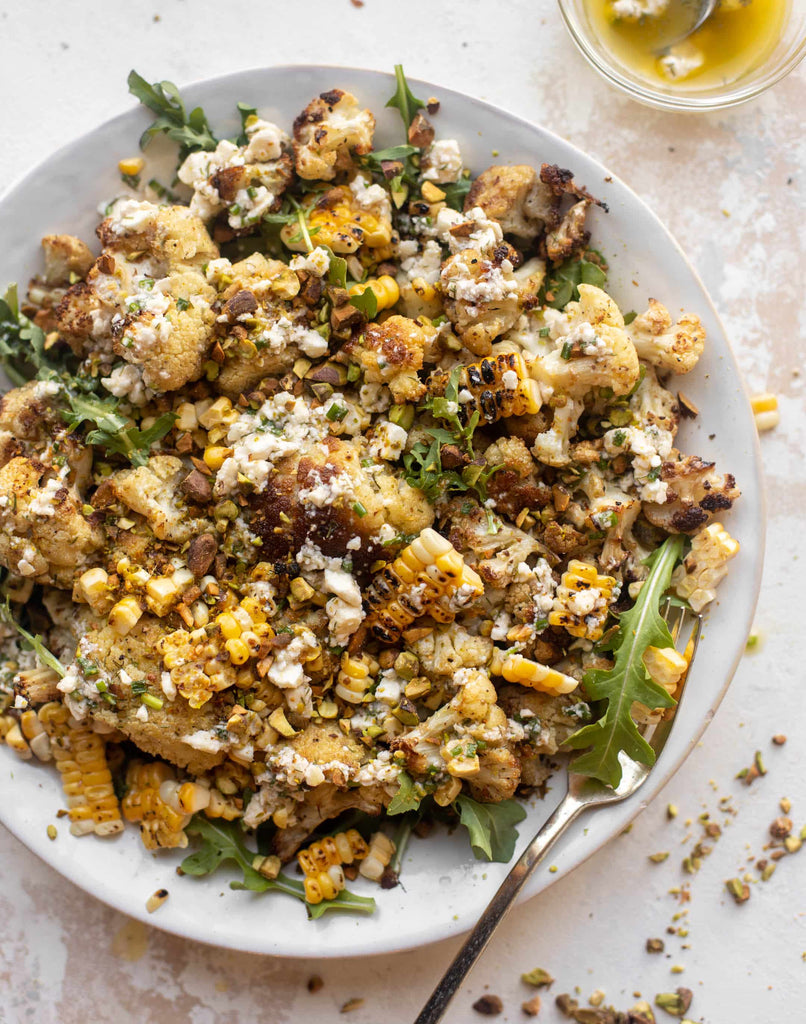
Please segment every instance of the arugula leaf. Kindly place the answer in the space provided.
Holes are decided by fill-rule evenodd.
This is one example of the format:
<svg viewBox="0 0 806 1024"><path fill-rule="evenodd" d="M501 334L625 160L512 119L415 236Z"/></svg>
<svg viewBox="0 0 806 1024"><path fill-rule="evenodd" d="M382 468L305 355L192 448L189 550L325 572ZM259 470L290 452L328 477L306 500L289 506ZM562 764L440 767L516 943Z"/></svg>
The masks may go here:
<svg viewBox="0 0 806 1024"><path fill-rule="evenodd" d="M16 284L10 284L0 303L0 362L9 378L16 386L20 386L35 377L39 371L57 372L58 367L49 360L45 347L46 339L44 331L23 315L20 311Z"/></svg>
<svg viewBox="0 0 806 1024"><path fill-rule="evenodd" d="M158 116L142 134L140 140L140 148L144 150L157 134L164 134L180 144L179 159L180 164L191 152L199 150L211 150L216 148L218 141L213 135L203 110L198 106L188 113L178 89L173 83L166 81L150 84L133 69L127 79L130 93Z"/></svg>
<svg viewBox="0 0 806 1024"><path fill-rule="evenodd" d="M236 104L240 117L242 130L236 140L236 144L240 146L244 146L248 144L248 137L246 131L246 124L250 117L257 116L257 109L243 102L239 102Z"/></svg>
<svg viewBox="0 0 806 1024"><path fill-rule="evenodd" d="M394 94L384 105L388 108L392 107L398 109L407 132L418 110L425 107L425 101L414 96L409 87L401 64L396 64L394 68L396 83L396 90Z"/></svg>
<svg viewBox="0 0 806 1024"><path fill-rule="evenodd" d="M242 870L243 880L230 882L230 888L255 892L278 891L283 892L305 902L304 887L302 883L281 873L276 879L267 879L251 866L255 853L247 847L238 824L205 818L202 814L196 814L186 829L189 834L199 836L202 846L182 861L181 869L184 873L198 877L214 873L221 865L232 861ZM351 910L363 913L372 913L375 908L375 899L357 896L343 889L334 900L325 900L316 905L305 904L309 917L313 919L320 917L328 911Z"/></svg>
<svg viewBox="0 0 806 1024"><path fill-rule="evenodd" d="M347 273L347 263L345 258L336 255L329 246L320 246L327 251L330 257L330 261L328 273L328 282L339 287L346 289Z"/></svg>
<svg viewBox="0 0 806 1024"><path fill-rule="evenodd" d="M459 795L454 804L460 816L460 823L468 829L470 843L475 855L478 859L506 863L512 858L518 835L515 825L526 817L526 811L521 803L513 799L506 800L499 803L480 803L465 795Z"/></svg>
<svg viewBox="0 0 806 1024"><path fill-rule="evenodd" d="M374 292L371 288L367 287L361 293L350 296L350 304L365 314L370 321L377 315L377 298Z"/></svg>
<svg viewBox="0 0 806 1024"><path fill-rule="evenodd" d="M388 805L386 814L392 816L402 814L415 810L419 807L422 799L422 794L418 792L415 782L407 772L401 771L398 776L399 788Z"/></svg>
<svg viewBox="0 0 806 1024"><path fill-rule="evenodd" d="M162 415L147 429L141 430L134 426L119 431L109 430L99 423L99 427L88 434L86 439L88 443L101 445L108 451L125 456L136 468L147 464L151 446L164 437L171 429L177 417L175 413L170 412ZM114 419L121 419L118 415Z"/></svg>
<svg viewBox="0 0 806 1024"><path fill-rule="evenodd" d="M646 560L651 568L633 607L621 615L618 630L603 648L616 652L612 669L588 671L583 679L583 687L591 701L607 700L607 709L601 718L577 731L565 742L572 748L586 751L571 763L571 771L595 778L614 788L620 783L622 774L619 753L623 751L634 760L650 766L655 762L655 753L641 735L630 714L633 703L637 701L652 709L673 707L676 703L666 690L650 678L643 663L643 656L648 646L664 648L674 645L666 623L659 613L659 603L669 584L674 567L681 557L685 540L684 536L671 536Z"/></svg>
<svg viewBox="0 0 806 1024"><path fill-rule="evenodd" d="M605 286L607 280L606 265L597 252L591 251L579 257L573 257L561 264L551 272L541 291L542 300L550 307L561 310L571 301L579 300L578 286L582 283L594 285L601 288ZM587 259L587 255L594 255L599 262Z"/></svg>
<svg viewBox="0 0 806 1024"><path fill-rule="evenodd" d="M21 626L16 620L11 609L9 600L7 597L4 604L0 605L0 618L9 625L14 627L19 634L29 645L41 663L56 672L63 678L66 674L66 670L60 661L44 644L40 634L33 635Z"/></svg>
<svg viewBox="0 0 806 1024"><path fill-rule="evenodd" d="M445 201L448 206L455 210L462 211L464 207L464 200L473 185L470 176L461 178L456 182L440 184L438 187L445 193Z"/></svg>
<svg viewBox="0 0 806 1024"><path fill-rule="evenodd" d="M395 161L405 162L410 156L420 153L419 148L408 144L402 144L379 150L373 150L361 157L361 162L364 166L383 174L382 162Z"/></svg>

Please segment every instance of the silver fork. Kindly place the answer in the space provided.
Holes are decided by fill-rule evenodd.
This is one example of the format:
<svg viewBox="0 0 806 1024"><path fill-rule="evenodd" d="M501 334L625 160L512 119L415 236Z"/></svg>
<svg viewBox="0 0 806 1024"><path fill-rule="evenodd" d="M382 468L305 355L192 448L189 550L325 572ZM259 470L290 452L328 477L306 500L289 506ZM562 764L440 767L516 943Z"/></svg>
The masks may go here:
<svg viewBox="0 0 806 1024"><path fill-rule="evenodd" d="M438 1024L463 981L488 944L495 930L514 902L520 890L563 832L583 810L622 801L634 794L649 776L651 769L630 759L622 752L619 756L623 771L620 785L614 789L595 780L573 773L568 773L568 791L553 813L533 838L504 880L416 1020L414 1024ZM700 636L703 618L667 602L663 611L676 646L684 649L689 641L693 641L687 681ZM642 734L659 758L673 726L676 707L666 712L658 722L647 727ZM693 620L691 628L686 629L686 622ZM678 705L683 696L678 693Z"/></svg>

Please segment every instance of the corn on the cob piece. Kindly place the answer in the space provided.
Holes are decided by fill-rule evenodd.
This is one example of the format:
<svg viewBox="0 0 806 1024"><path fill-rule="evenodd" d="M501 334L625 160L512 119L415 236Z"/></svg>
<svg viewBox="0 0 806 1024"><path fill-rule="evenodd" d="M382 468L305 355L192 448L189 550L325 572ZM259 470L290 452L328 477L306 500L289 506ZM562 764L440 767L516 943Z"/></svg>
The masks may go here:
<svg viewBox="0 0 806 1024"><path fill-rule="evenodd" d="M334 690L336 694L349 703L356 704L362 703L375 680L375 676L379 667L377 662L366 654L352 656L348 652L344 652L341 658L340 669Z"/></svg>
<svg viewBox="0 0 806 1024"><path fill-rule="evenodd" d="M395 845L383 832L377 832L372 837L368 852L359 869L359 873L370 880L379 882L395 851Z"/></svg>
<svg viewBox="0 0 806 1024"><path fill-rule="evenodd" d="M41 761L51 761L52 755L49 738L36 712L32 710L27 710L20 715L20 729L29 746L32 753Z"/></svg>
<svg viewBox="0 0 806 1024"><path fill-rule="evenodd" d="M19 722L10 716L3 716L11 722L6 729L5 727L4 739L8 747L22 760L30 760L32 756L32 751L21 730Z"/></svg>
<svg viewBox="0 0 806 1024"><path fill-rule="evenodd" d="M326 900L334 899L345 887L345 878L343 868L338 865L332 865L325 870L313 875L305 875L304 882L305 899L307 903L314 905Z"/></svg>
<svg viewBox="0 0 806 1024"><path fill-rule="evenodd" d="M780 418L777 395L771 393L755 394L751 399L751 406L758 432L762 432L773 429L779 424Z"/></svg>
<svg viewBox="0 0 806 1024"><path fill-rule="evenodd" d="M165 796L172 798L173 803L180 804L176 797L176 781L173 768L164 762L156 761L149 763L134 760L128 767L126 776L127 792L122 804L123 813L126 820L139 823L143 845L150 850L165 848L185 848L189 842L183 830L190 821L191 813L181 808L177 809L162 796L165 785Z"/></svg>
<svg viewBox="0 0 806 1024"><path fill-rule="evenodd" d="M311 193L311 198L303 207L309 231L316 245L327 245L336 253L344 255L356 252L362 245L375 249L388 245L391 240L391 219L380 217L361 207L348 186L336 186L323 193ZM304 252L307 247L298 223L294 221L282 228L281 237L284 245L293 251Z"/></svg>
<svg viewBox="0 0 806 1024"><path fill-rule="evenodd" d="M672 579L673 586L677 594L688 601L694 611L699 613L707 604L714 600L717 586L727 573L727 562L739 552L739 543L729 535L720 522L713 522L694 536L690 550L682 564L675 569Z"/></svg>
<svg viewBox="0 0 806 1024"><path fill-rule="evenodd" d="M594 565L574 559L570 561L556 592L553 610L549 613L548 621L551 626L562 626L573 636L596 640L601 638L616 581L613 577L599 575Z"/></svg>
<svg viewBox="0 0 806 1024"><path fill-rule="evenodd" d="M37 716L49 739L52 756L61 775L64 791L67 797L71 834L82 835L93 832L100 837L115 834L123 830L123 823L106 756L104 740L87 726L76 722L62 703L50 702L39 709Z"/></svg>
<svg viewBox="0 0 806 1024"><path fill-rule="evenodd" d="M459 416L466 421L478 410L482 421L492 423L505 416L517 416L537 413L542 405L540 392L537 382L531 378L524 357L519 353L507 352L462 367L458 380L460 400ZM444 372L432 376L428 382L429 393L433 395L444 395L451 374Z"/></svg>
<svg viewBox="0 0 806 1024"><path fill-rule="evenodd" d="M553 695L559 695L569 693L576 689L579 684L577 680L556 670L524 657L518 653L504 657L496 649L490 665L490 673L503 676L506 680Z"/></svg>
<svg viewBox="0 0 806 1024"><path fill-rule="evenodd" d="M378 312L391 308L397 303L400 297L400 289L395 279L388 275L383 275L377 278L371 278L366 281L351 286L348 292L350 296L362 295L367 289L372 291L376 299Z"/></svg>
<svg viewBox="0 0 806 1024"><path fill-rule="evenodd" d="M299 851L297 857L300 867L305 875L316 876L330 866L348 864L365 859L370 848L356 829L350 829L332 836L322 839Z"/></svg>
<svg viewBox="0 0 806 1024"><path fill-rule="evenodd" d="M368 624L376 637L385 642L394 642L407 627L419 616L429 614L439 622L449 622L453 620L459 607L469 604L483 593L484 587L481 579L475 571L464 563L464 559L448 540L430 528L426 528L392 563L387 565L376 574L367 592L367 602L371 609Z"/></svg>

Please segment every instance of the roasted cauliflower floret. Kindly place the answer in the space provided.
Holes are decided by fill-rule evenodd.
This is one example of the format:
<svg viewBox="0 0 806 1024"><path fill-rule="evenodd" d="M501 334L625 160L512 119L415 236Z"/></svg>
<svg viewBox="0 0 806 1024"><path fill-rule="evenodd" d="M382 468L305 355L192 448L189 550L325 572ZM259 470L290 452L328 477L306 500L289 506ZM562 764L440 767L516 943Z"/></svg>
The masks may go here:
<svg viewBox="0 0 806 1024"><path fill-rule="evenodd" d="M309 230L317 245L327 246L338 254L352 254L363 245L370 249L377 249L389 245L392 236L391 205L387 192L379 185L370 185L359 175L347 186L336 186L322 193L311 193L307 202L303 206ZM282 229L281 238L286 247L293 251L307 252L307 245L297 222L292 222Z"/></svg>
<svg viewBox="0 0 806 1024"><path fill-rule="evenodd" d="M515 519L524 508L541 509L551 502L551 489L538 479L536 465L525 442L519 437L501 437L486 449L485 456L488 465L502 467L488 480L487 493L495 501L495 510Z"/></svg>
<svg viewBox="0 0 806 1024"><path fill-rule="evenodd" d="M181 460L173 456L160 455L149 458L147 466L118 471L109 478L111 488L116 497L134 512L144 517L156 539L182 544L205 531L205 522L192 517L180 503L182 492L180 485L188 473Z"/></svg>
<svg viewBox="0 0 806 1024"><path fill-rule="evenodd" d="M279 127L251 115L246 124L247 145L237 146L228 140L222 140L214 151L198 151L190 154L177 172L178 179L195 190L190 205L191 212L204 220L210 220L226 210L228 227L239 232L258 224L264 215L277 207L281 196L293 178L292 160L289 153L290 139Z"/></svg>
<svg viewBox="0 0 806 1024"><path fill-rule="evenodd" d="M54 435L64 428L64 424L53 405L53 400L59 389L56 384L32 381L20 387L12 389L0 397L0 465L4 465L16 455L28 454L36 450L40 452Z"/></svg>
<svg viewBox="0 0 806 1024"><path fill-rule="evenodd" d="M295 120L293 128L295 168L299 177L308 180L332 180L339 171L349 170L352 165L352 154L363 155L371 151L375 122L374 116L368 109L362 109L353 95L337 88L314 98Z"/></svg>
<svg viewBox="0 0 806 1024"><path fill-rule="evenodd" d="M579 418L584 410L583 402L568 398L563 405L555 405L552 422L548 429L537 435L531 450L537 460L547 465L558 467L568 464L571 460L570 450L571 440L577 429Z"/></svg>
<svg viewBox="0 0 806 1024"><path fill-rule="evenodd" d="M700 612L704 607L715 599L717 586L727 574L727 562L739 553L739 543L717 522L713 522L695 535L692 540L691 548L681 565L675 569L672 580L672 584L678 596L688 601L695 612Z"/></svg>
<svg viewBox="0 0 806 1024"><path fill-rule="evenodd" d="M640 367L634 346L625 332L623 318L615 302L602 290L592 285L580 284L579 288L580 300L567 305L561 316L550 319L550 337L554 343L553 349L535 358L531 375L560 392L580 399L595 387L610 387L616 396L628 394L639 380Z"/></svg>
<svg viewBox="0 0 806 1024"><path fill-rule="evenodd" d="M670 459L663 463L660 479L667 487L666 503L645 503L643 510L646 517L652 524L672 533L692 533L708 522L713 515L731 508L733 503L740 495L733 474L717 474L714 470L714 464L706 462L697 456L684 456L672 449Z"/></svg>
<svg viewBox="0 0 806 1024"><path fill-rule="evenodd" d="M585 224L588 211L592 203L587 199L582 199L573 205L563 217L559 225L545 236L546 253L551 263L558 263L568 259L585 248L590 238L590 232L586 229Z"/></svg>
<svg viewBox="0 0 806 1024"><path fill-rule="evenodd" d="M554 205L551 191L540 181L537 171L529 165L493 165L476 177L465 200L464 208L467 213L474 207L481 207L488 216L498 221L504 233L525 240L532 240L543 231L546 224L554 219Z"/></svg>
<svg viewBox="0 0 806 1024"><path fill-rule="evenodd" d="M86 276L94 261L94 256L88 246L76 237L68 235L48 235L42 238L42 244L45 266L44 283L50 286L70 284L75 279L72 275L82 278Z"/></svg>
<svg viewBox="0 0 806 1024"><path fill-rule="evenodd" d="M499 688L499 702L508 717L520 722L526 730L524 745L528 745L532 753L554 755L568 737L579 728L580 720L567 714L568 709L579 705L578 694L554 696L515 685L505 685Z"/></svg>
<svg viewBox="0 0 806 1024"><path fill-rule="evenodd" d="M85 517L82 511L83 505L77 493L61 479L46 472L42 463L23 457L15 457L0 469L0 562L12 572L37 582L70 589L75 575L90 565L93 557L103 545L103 534L100 528Z"/></svg>
<svg viewBox="0 0 806 1024"><path fill-rule="evenodd" d="M85 676L90 688L98 678L106 680L116 697L114 706L97 697L90 710L91 717L109 727L118 729L141 749L197 774L204 772L222 762L226 755L226 740L216 739L210 730L228 717L225 695L216 695L201 708L192 710L184 698L164 699L159 683L162 668L157 648L166 628L164 622L147 614L122 638L106 623L90 623L82 631L79 652L89 673ZM143 715L141 698L132 691L132 683L138 680L147 684L149 692L163 700L162 707L148 707L147 717ZM93 669L100 669L100 674L92 674Z"/></svg>
<svg viewBox="0 0 806 1024"><path fill-rule="evenodd" d="M115 202L109 215L97 229L105 251L122 253L130 257L136 253L141 257L147 256L164 274L175 268L200 267L218 256L218 250L201 219L184 206L160 206L131 199L122 199Z"/></svg>
<svg viewBox="0 0 806 1024"><path fill-rule="evenodd" d="M440 278L444 297L444 309L456 332L470 351L483 357L491 352L492 342L512 326L520 315L518 283L514 275L512 262L508 258L498 259L497 254L491 259L486 259L478 249L466 248L449 258L443 265Z"/></svg>
<svg viewBox="0 0 806 1024"><path fill-rule="evenodd" d="M449 539L457 550L465 557L465 561L475 569L485 582L496 588L503 588L512 583L517 573L519 565L540 550L540 544L534 537L500 520L496 520L497 531L491 532L485 509L475 506L468 512L465 500L452 501L445 512L450 522Z"/></svg>
<svg viewBox="0 0 806 1024"><path fill-rule="evenodd" d="M471 797L484 803L496 803L513 797L521 780L520 759L506 746L486 750L479 755L479 771L468 780Z"/></svg>
<svg viewBox="0 0 806 1024"><path fill-rule="evenodd" d="M464 668L455 673L454 681L458 688L456 695L427 719L409 732L393 741L392 748L404 755L407 769L415 774L422 774L433 768L445 770L456 778L466 778L478 774L480 767L478 756L475 752L476 742L483 734L492 738L484 742L501 743L506 725L506 717L498 706L496 690L486 673L474 668Z"/></svg>
<svg viewBox="0 0 806 1024"><path fill-rule="evenodd" d="M490 639L469 633L464 627L456 622L446 626L437 628L427 636L411 644L411 650L418 656L421 671L430 678L443 677L452 677L459 668L481 668L489 661L493 645Z"/></svg>
<svg viewBox="0 0 806 1024"><path fill-rule="evenodd" d="M679 374L688 373L693 369L703 352L706 334L698 315L684 314L675 323L665 306L651 298L647 311L640 315L626 328L640 358L664 370Z"/></svg>
<svg viewBox="0 0 806 1024"><path fill-rule="evenodd" d="M396 403L417 402L425 393L425 386L416 373L422 368L424 352L434 332L434 328L426 328L415 321L399 315L389 316L383 323L371 323L358 335L345 344L341 351L342 359L358 362L364 371L364 380L369 383L383 383L387 385Z"/></svg>
<svg viewBox="0 0 806 1024"><path fill-rule="evenodd" d="M606 479L597 468L591 467L582 479L580 485L588 497L588 512L595 529L606 534L598 563L609 573L621 565L635 546L631 531L634 523L641 510L641 502L639 498L629 495L614 482Z"/></svg>
<svg viewBox="0 0 806 1024"><path fill-rule="evenodd" d="M673 439L679 426L680 411L677 399L673 394L661 385L652 366L644 365L644 376L635 392L629 399L629 407L638 426L644 429L649 426L654 426L669 433Z"/></svg>

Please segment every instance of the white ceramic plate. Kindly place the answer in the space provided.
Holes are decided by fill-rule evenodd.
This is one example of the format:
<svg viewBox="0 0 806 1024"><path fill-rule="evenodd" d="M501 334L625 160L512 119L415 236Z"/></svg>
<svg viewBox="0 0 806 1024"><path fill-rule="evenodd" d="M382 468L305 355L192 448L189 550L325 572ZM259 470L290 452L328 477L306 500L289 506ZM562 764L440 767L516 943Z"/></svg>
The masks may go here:
<svg viewBox="0 0 806 1024"><path fill-rule="evenodd" d="M531 897L573 869L626 825L680 766L714 714L741 656L755 607L763 557L764 505L757 439L747 397L724 331L699 279L674 240L640 199L596 162L550 132L485 103L441 87L414 82L415 95L440 97L443 106L435 119L438 136L459 139L467 163L477 174L491 163L556 163L572 169L577 180L608 202L610 213L594 212L594 242L611 263L609 289L624 310L642 310L651 295L675 310L698 312L707 328L708 346L695 373L685 379L685 391L702 411L697 421L683 421L680 448L702 455L735 474L744 496L729 517L731 531L743 546L708 622L672 737L655 771L634 800L594 812L570 828L550 859L559 869L552 875L542 866L525 891ZM46 828L62 803L60 784L54 770L18 760L8 749L0 749L0 820L34 852L81 888L125 913L173 933L245 951L312 958L370 954L402 950L461 933L473 924L508 868L475 861L463 834L437 835L425 841L414 840L405 859L401 886L388 892L354 883L353 888L377 896L377 912L370 918L336 914L308 923L303 907L289 896L229 891L224 872L204 881L174 875L179 855L146 853L134 828L114 840L74 839L62 823L56 843L46 838ZM137 153L137 139L151 116L140 108L119 116L48 158L0 200L0 284L17 280L22 288L39 266L39 238L46 233L69 232L93 240L99 202L114 196L119 188L117 160ZM237 133L236 101L249 101L265 117L287 127L313 96L334 86L350 90L377 114L376 146L401 142L398 112L383 108L395 85L390 75L372 71L304 66L264 68L208 80L182 91L190 106L202 104L214 129L222 136ZM531 803L518 850L547 817L561 795L563 780L557 777L546 800ZM166 885L171 897L153 917L145 912L146 897ZM171 158L164 149L162 181L169 180ZM161 170L150 152L148 172Z"/></svg>

